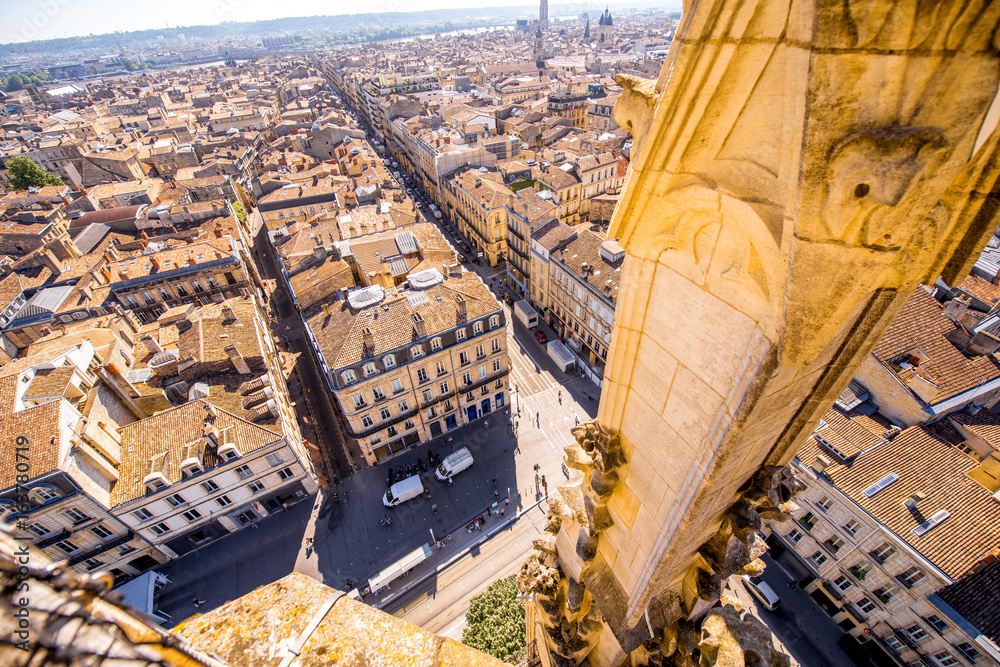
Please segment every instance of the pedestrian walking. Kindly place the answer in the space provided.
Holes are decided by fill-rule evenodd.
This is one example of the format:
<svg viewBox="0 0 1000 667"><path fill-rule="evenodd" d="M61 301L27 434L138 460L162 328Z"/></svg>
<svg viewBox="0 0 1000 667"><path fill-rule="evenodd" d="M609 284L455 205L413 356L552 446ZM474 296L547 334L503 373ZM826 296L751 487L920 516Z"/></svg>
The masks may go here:
<svg viewBox="0 0 1000 667"><path fill-rule="evenodd" d="M437 511L437 504L432 504L431 508L432 510L432 512L436 513Z"/></svg>
<svg viewBox="0 0 1000 667"><path fill-rule="evenodd" d="M496 490L495 488L494 493L495 498L498 498L499 495L498 490Z"/></svg>
<svg viewBox="0 0 1000 667"><path fill-rule="evenodd" d="M508 505L510 501L510 497L508 496L506 496L504 504L507 505Z"/></svg>
<svg viewBox="0 0 1000 667"><path fill-rule="evenodd" d="M494 475L491 479L492 484L495 489L497 484L497 479Z"/></svg>
<svg viewBox="0 0 1000 667"><path fill-rule="evenodd" d="M503 508L502 506L500 509L500 515L501 517L504 516L505 510L504 506Z"/></svg>
<svg viewBox="0 0 1000 667"><path fill-rule="evenodd" d="M252 521L252 527L256 529L257 527L258 529L258 522L256 521Z"/></svg>
<svg viewBox="0 0 1000 667"><path fill-rule="evenodd" d="M193 598L193 603L196 608L199 607L207 601L203 600L200 600L196 597Z"/></svg>
<svg viewBox="0 0 1000 667"><path fill-rule="evenodd" d="M283 502L282 505L283 510L286 512L288 511L288 507L287 503Z"/></svg>
<svg viewBox="0 0 1000 667"><path fill-rule="evenodd" d="M547 484L546 479L544 475L542 475L542 485L545 492L547 496Z"/></svg>
<svg viewBox="0 0 1000 667"><path fill-rule="evenodd" d="M558 401L560 405L562 404L561 395L561 390L559 390L557 395L558 397Z"/></svg>
<svg viewBox="0 0 1000 667"><path fill-rule="evenodd" d="M578 416L574 416L575 425L579 425L579 420Z"/></svg>

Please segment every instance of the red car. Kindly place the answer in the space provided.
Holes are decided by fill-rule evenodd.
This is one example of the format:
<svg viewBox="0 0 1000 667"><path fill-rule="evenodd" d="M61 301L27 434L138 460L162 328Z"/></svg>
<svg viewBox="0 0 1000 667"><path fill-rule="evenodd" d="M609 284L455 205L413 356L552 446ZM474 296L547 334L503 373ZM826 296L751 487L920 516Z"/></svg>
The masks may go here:
<svg viewBox="0 0 1000 667"><path fill-rule="evenodd" d="M535 337L540 344L544 344L547 343L547 337L545 333L541 330L537 330L533 333Z"/></svg>

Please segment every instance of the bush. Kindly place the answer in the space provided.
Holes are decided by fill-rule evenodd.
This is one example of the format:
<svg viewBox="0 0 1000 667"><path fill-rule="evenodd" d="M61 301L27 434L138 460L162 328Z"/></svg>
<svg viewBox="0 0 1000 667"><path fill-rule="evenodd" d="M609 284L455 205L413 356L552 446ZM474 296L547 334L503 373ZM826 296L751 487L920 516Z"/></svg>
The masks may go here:
<svg viewBox="0 0 1000 667"><path fill-rule="evenodd" d="M467 626L463 632L462 641L466 645L508 662L522 653L526 643L525 619L526 615L524 603L516 600L517 591L516 578L512 576L494 582L482 593L472 598L469 609L466 614Z"/></svg>

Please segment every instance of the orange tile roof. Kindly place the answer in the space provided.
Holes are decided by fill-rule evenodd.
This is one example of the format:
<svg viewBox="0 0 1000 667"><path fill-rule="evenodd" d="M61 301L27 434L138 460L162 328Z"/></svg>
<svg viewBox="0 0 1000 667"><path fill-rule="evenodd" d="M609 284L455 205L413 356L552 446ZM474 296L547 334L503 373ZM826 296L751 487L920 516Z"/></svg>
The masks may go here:
<svg viewBox="0 0 1000 667"><path fill-rule="evenodd" d="M835 486L949 576L956 580L989 554L1000 555L1000 504L993 499L990 492L966 474L979 464L976 460L953 447L924 427L916 426L904 431L890 442L862 454L848 464L835 464L826 469L826 474ZM922 536L915 535L912 530L940 510L947 510L951 516ZM869 499L863 491L890 473L895 473L899 479ZM918 491L927 494L912 511L902 503Z"/></svg>

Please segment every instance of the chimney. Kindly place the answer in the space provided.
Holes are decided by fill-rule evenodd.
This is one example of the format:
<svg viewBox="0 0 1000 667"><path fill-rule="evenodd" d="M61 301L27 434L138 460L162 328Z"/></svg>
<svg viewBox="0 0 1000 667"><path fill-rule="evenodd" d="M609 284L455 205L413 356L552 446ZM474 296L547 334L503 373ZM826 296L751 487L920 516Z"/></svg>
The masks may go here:
<svg viewBox="0 0 1000 667"><path fill-rule="evenodd" d="M192 265L196 264L196 260L195 257L188 257L187 263L190 265Z"/></svg>
<svg viewBox="0 0 1000 667"><path fill-rule="evenodd" d="M160 262L159 258L155 255L154 255L150 257L150 261L151 265L154 269L159 269L160 267Z"/></svg>
<svg viewBox="0 0 1000 667"><path fill-rule="evenodd" d="M140 342L144 344L150 354L155 354L163 351L162 347L156 339L149 335L145 335L140 338Z"/></svg>
<svg viewBox="0 0 1000 667"><path fill-rule="evenodd" d="M456 307L457 313L460 320L465 320L467 313L466 306L466 302L464 298L461 294L456 293L455 297Z"/></svg>
<svg viewBox="0 0 1000 667"><path fill-rule="evenodd" d="M61 273L62 268L56 256L49 249L44 249L39 253L39 257L43 265L50 269L50 270L55 276Z"/></svg>
<svg viewBox="0 0 1000 667"><path fill-rule="evenodd" d="M223 235L223 229L221 224L217 224L214 230L214 234L216 238L221 238Z"/></svg>
<svg viewBox="0 0 1000 667"><path fill-rule="evenodd" d="M904 505L908 508L912 509L915 508L918 503L923 500L927 497L927 493L923 491L917 491L904 501Z"/></svg>
<svg viewBox="0 0 1000 667"><path fill-rule="evenodd" d="M236 369L241 375L245 375L251 372L249 367L240 352L235 345L231 345L224 348Z"/></svg>
<svg viewBox="0 0 1000 667"><path fill-rule="evenodd" d="M233 309L229 306L225 306L223 310L223 314L226 321L237 321L238 319Z"/></svg>
<svg viewBox="0 0 1000 667"><path fill-rule="evenodd" d="M414 312L412 315L413 326L416 339L423 338L427 336L425 321L419 313Z"/></svg>
<svg viewBox="0 0 1000 667"><path fill-rule="evenodd" d="M323 303L322 308L324 315L325 316L329 317L331 313L329 304L324 304Z"/></svg>
<svg viewBox="0 0 1000 667"><path fill-rule="evenodd" d="M811 465L811 467L817 474L821 474L831 465L831 461L824 456L819 454Z"/></svg>
<svg viewBox="0 0 1000 667"><path fill-rule="evenodd" d="M368 327L364 327L362 331L364 350L366 355L372 354L374 351L374 338L372 330Z"/></svg>

